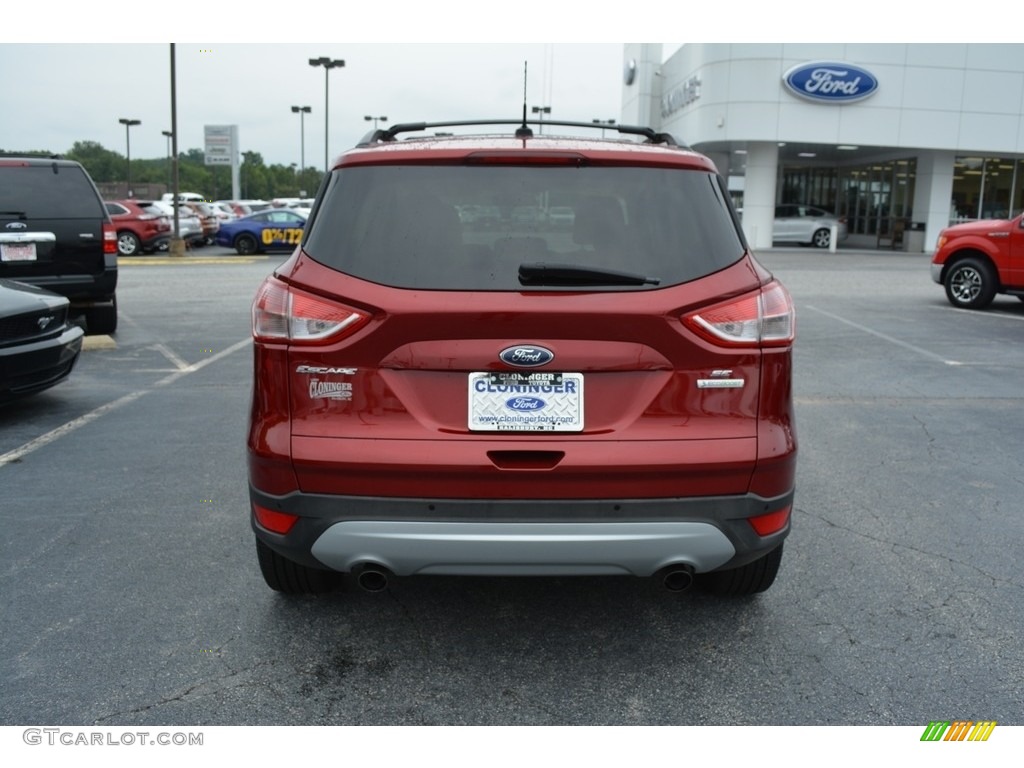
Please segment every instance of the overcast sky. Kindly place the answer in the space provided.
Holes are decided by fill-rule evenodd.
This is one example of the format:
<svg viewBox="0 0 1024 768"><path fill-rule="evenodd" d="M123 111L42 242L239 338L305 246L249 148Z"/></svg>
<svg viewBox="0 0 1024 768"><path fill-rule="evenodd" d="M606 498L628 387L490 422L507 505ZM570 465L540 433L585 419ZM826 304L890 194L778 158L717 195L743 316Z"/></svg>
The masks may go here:
<svg viewBox="0 0 1024 768"><path fill-rule="evenodd" d="M306 166L323 167L325 70L309 66L308 59L323 56L345 60L345 67L329 72L330 136L328 147L331 157L354 145L373 125L364 116L386 116L389 122L514 118L522 114L524 61L528 63L527 104L552 107L551 118L586 121L619 117L623 44L307 44L177 43L176 52L179 150L203 147L204 125L238 125L240 149L260 151L266 163L299 163L304 121ZM76 140L91 140L124 154L126 147L125 129L118 118L139 119L142 124L131 128L131 157L165 157L167 145L161 131L170 130L170 44L0 44L0 74L5 116L0 127L0 148L7 150L48 150L65 153ZM289 108L294 105L313 108L303 120ZM10 103L32 105L24 111L9 110Z"/></svg>
<svg viewBox="0 0 1024 768"><path fill-rule="evenodd" d="M240 149L259 151L267 163L289 164L300 160L301 122L291 105L312 107L304 122L306 166L323 167L325 69L310 67L307 59L323 56L345 60L345 67L330 72L330 133L328 147L331 158L355 144L371 126L364 115L388 116L388 122L509 117L522 114L524 60L528 63L527 104L552 107L551 119L584 120L618 118L625 40L693 39L727 41L953 41L948 31L933 34L923 13L879 0L835 7L778 0L771 5L739 3L723 15L715 4L609 5L593 0L550 0L497 3L486 0L394 0L376 4L315 0L295 4L249 0L244 3L132 4L100 0L66 6L49 0L6 5L0 35L0 149L68 151L76 140L90 140L123 154L126 130L118 118L142 120L131 132L132 157L164 158L168 146L161 132L171 128L169 42L210 35L212 42L176 43L179 149L202 148L204 125L238 125ZM986 27L986 36L1012 36L1013 22ZM986 18L996 18L1000 10L987 6ZM357 42L299 42L332 38ZM680 43L664 43L666 57Z"/></svg>

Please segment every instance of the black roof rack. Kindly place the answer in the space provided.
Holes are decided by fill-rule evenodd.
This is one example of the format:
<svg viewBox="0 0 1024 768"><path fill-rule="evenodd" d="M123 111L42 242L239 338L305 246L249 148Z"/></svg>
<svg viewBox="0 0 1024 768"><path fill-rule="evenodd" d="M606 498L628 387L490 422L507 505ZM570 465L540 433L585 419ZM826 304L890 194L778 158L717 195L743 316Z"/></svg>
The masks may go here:
<svg viewBox="0 0 1024 768"><path fill-rule="evenodd" d="M656 132L650 127L566 121L505 119L471 120L463 121L402 123L393 125L388 128L373 130L362 139L357 146L364 147L377 143L395 141L397 134L430 130L436 128L496 125L517 125L516 138L529 138L534 135L527 125L570 127L607 130L614 130L621 134L643 136L647 144L662 144L683 149L690 149L686 145L679 142L670 134L665 132Z"/></svg>

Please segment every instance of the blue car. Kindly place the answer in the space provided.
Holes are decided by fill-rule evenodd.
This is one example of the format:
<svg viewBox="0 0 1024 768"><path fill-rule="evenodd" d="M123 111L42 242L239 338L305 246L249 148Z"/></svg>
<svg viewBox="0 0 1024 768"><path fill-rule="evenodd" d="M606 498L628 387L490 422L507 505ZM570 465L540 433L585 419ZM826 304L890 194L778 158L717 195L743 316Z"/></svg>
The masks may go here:
<svg viewBox="0 0 1024 768"><path fill-rule="evenodd" d="M301 241L306 218L293 210L285 209L273 209L256 213L231 221L222 223L216 238L217 245L234 248L239 255L248 255L272 249L292 249Z"/></svg>

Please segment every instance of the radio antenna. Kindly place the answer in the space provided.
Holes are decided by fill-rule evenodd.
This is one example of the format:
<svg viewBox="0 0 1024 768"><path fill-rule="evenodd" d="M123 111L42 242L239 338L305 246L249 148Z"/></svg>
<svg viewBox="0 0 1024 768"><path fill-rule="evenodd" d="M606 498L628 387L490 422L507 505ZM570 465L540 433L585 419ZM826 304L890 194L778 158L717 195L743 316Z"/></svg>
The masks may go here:
<svg viewBox="0 0 1024 768"><path fill-rule="evenodd" d="M528 62L524 60L523 89L522 124L515 132L515 138L529 138L533 137L533 132L527 125L527 76Z"/></svg>

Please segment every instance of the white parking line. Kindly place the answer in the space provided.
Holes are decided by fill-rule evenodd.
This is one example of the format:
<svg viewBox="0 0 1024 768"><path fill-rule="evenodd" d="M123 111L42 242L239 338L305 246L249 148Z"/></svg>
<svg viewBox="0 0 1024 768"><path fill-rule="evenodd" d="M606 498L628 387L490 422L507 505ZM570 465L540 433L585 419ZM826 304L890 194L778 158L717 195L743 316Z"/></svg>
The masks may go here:
<svg viewBox="0 0 1024 768"><path fill-rule="evenodd" d="M950 360L930 351L887 335L842 317L813 306L809 306L805 308L826 316L875 337L904 348L929 359L935 360L949 366L963 365L961 362Z"/></svg>
<svg viewBox="0 0 1024 768"><path fill-rule="evenodd" d="M1021 322L1024 321L1024 316L1017 314L1011 314L1007 312L998 310L981 311L969 309L963 309L955 307L942 307L940 311L954 312L977 318L989 318L994 317Z"/></svg>
<svg viewBox="0 0 1024 768"><path fill-rule="evenodd" d="M138 399L154 390L168 385L187 375L196 372L252 343L251 339L247 338L208 358L175 371L147 388L134 391L60 426L21 446L0 456L0 467L18 461L25 456L92 422L106 414Z"/></svg>
<svg viewBox="0 0 1024 768"><path fill-rule="evenodd" d="M167 347L161 343L152 344L152 348L158 351L166 357L169 361L175 365L178 370L186 370L189 366L189 364Z"/></svg>

